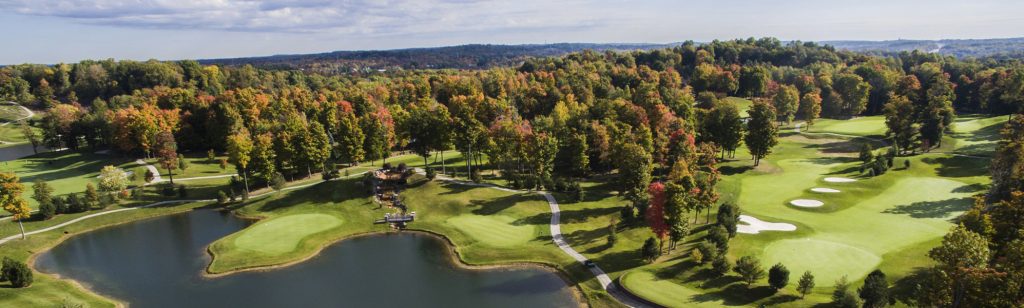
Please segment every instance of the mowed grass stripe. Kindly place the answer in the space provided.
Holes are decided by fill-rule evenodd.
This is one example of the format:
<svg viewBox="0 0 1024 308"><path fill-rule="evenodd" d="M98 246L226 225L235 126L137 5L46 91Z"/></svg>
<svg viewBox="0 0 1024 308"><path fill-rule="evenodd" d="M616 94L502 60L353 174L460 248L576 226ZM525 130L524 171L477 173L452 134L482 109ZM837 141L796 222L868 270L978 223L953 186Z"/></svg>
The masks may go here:
<svg viewBox="0 0 1024 308"><path fill-rule="evenodd" d="M519 245L527 242L534 238L536 226L532 225L512 225L515 220L511 217L502 215L496 216L464 215L448 219L447 222L460 231L486 245L505 247Z"/></svg>
<svg viewBox="0 0 1024 308"><path fill-rule="evenodd" d="M244 231L234 242L237 248L272 255L285 253L295 250L301 240L310 235L336 227L342 224L342 220L334 216L326 214L298 214L281 217L258 223Z"/></svg>

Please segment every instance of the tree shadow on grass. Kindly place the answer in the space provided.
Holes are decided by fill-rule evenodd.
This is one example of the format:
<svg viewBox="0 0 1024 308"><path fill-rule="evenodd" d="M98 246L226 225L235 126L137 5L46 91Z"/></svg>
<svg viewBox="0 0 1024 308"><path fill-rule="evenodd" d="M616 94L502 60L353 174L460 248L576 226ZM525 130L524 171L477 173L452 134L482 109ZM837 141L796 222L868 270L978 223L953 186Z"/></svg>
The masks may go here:
<svg viewBox="0 0 1024 308"><path fill-rule="evenodd" d="M939 165L936 170L938 175L944 177L970 177L987 175L989 171L988 167L989 160L960 156L944 156L942 157L932 157L922 158L921 161L925 163Z"/></svg>
<svg viewBox="0 0 1024 308"><path fill-rule="evenodd" d="M983 191L987 189L987 186L983 184L977 183L974 184L966 185L957 188L952 191L952 192L957 193L974 193Z"/></svg>
<svg viewBox="0 0 1024 308"><path fill-rule="evenodd" d="M605 254L597 258L593 259L606 272L612 273L634 268L648 264L645 260L642 259L639 250L630 250L626 251L619 251Z"/></svg>
<svg viewBox="0 0 1024 308"><path fill-rule="evenodd" d="M586 222L597 217L618 213L621 209L616 207L617 208L594 208L575 210L561 211L561 214L559 218L559 223L575 223ZM544 213L520 219L517 222L532 224L546 224L551 222L551 213Z"/></svg>
<svg viewBox="0 0 1024 308"><path fill-rule="evenodd" d="M745 165L741 166L722 166L718 169L721 173L721 174L726 176L740 174L744 173L755 168L751 165Z"/></svg>
<svg viewBox="0 0 1024 308"><path fill-rule="evenodd" d="M505 210L523 201L522 195L516 194L485 200L470 200L470 205L480 207L473 210L472 213L478 215L493 215Z"/></svg>
<svg viewBox="0 0 1024 308"><path fill-rule="evenodd" d="M582 252L584 253L590 254L599 253L605 251L614 246L607 242L604 244L595 246L588 248L587 249Z"/></svg>
<svg viewBox="0 0 1024 308"><path fill-rule="evenodd" d="M606 238L608 234L607 228L595 228L597 229L585 230L578 230L567 234L563 234L564 239L569 242L575 245L588 244L594 243L596 241L601 240Z"/></svg>
<svg viewBox="0 0 1024 308"><path fill-rule="evenodd" d="M801 299L799 296L791 294L779 294L771 297L767 300L761 303L766 306L773 306L791 302Z"/></svg>
<svg viewBox="0 0 1024 308"><path fill-rule="evenodd" d="M689 260L685 260L674 264L660 269L654 273L657 278L663 280L675 278L689 270L699 265L695 262Z"/></svg>
<svg viewBox="0 0 1024 308"><path fill-rule="evenodd" d="M692 299L699 302L706 302L722 300L723 304L731 306L740 305L749 305L757 301L774 295L776 291L767 286L748 286L743 283L734 283L718 291L694 295Z"/></svg>
<svg viewBox="0 0 1024 308"><path fill-rule="evenodd" d="M617 191L614 184L614 181L610 180L605 180L605 181L593 186L584 188L584 195L583 202L594 202L603 200L617 195L615 192Z"/></svg>
<svg viewBox="0 0 1024 308"><path fill-rule="evenodd" d="M966 211L973 204L973 199L969 197L963 198L956 198L939 201L929 201L917 202L906 205L902 205L892 208L884 210L883 213L892 214L905 214L915 218L945 218L956 212Z"/></svg>

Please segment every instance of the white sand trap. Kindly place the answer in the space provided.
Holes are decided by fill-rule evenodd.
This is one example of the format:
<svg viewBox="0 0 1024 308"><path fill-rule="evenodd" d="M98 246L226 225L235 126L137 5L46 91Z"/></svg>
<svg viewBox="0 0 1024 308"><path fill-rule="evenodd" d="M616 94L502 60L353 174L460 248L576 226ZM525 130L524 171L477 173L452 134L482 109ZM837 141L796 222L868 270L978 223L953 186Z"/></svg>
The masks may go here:
<svg viewBox="0 0 1024 308"><path fill-rule="evenodd" d="M740 215L739 218L740 222L737 226L737 232L748 234L757 234L763 231L795 231L797 226L787 223L773 223L762 221L749 215Z"/></svg>
<svg viewBox="0 0 1024 308"><path fill-rule="evenodd" d="M823 180L826 182L837 183L845 183L854 182L857 180L855 179L846 178L838 177L827 177Z"/></svg>
<svg viewBox="0 0 1024 308"><path fill-rule="evenodd" d="M791 204L798 207L804 207L808 208L819 207L823 206L824 203L820 201L816 200L804 199L798 199L790 201L790 205Z"/></svg>
<svg viewBox="0 0 1024 308"><path fill-rule="evenodd" d="M830 188L812 188L811 191L819 193L838 193L841 191L839 190L834 189Z"/></svg>

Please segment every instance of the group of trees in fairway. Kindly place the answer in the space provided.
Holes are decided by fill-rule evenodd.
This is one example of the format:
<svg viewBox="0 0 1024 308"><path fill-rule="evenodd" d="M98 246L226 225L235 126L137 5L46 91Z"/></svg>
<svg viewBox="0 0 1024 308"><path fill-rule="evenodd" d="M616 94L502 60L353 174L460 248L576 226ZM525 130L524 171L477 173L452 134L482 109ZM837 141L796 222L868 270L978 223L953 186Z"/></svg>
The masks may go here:
<svg viewBox="0 0 1024 308"><path fill-rule="evenodd" d="M901 149L919 148L915 143L937 145L952 119L953 110L1011 112L1019 109L1024 74L1017 63L976 60L962 60L915 52L883 57L846 52L812 43L784 43L772 38L713 42L701 45L688 43L669 49L629 52L581 52L562 57L532 58L516 68L496 68L479 71L394 71L372 75L324 75L282 70L265 70L247 66L204 66L194 61L167 62L97 61L52 65L16 65L0 68L0 97L47 109L46 117L34 124L43 129L41 141L51 147L112 147L131 154L158 156L167 168L175 161L170 145L179 152L227 151L247 185L251 177L264 185L279 173L287 178L312 174L336 163L345 164L385 158L393 150L409 150L424 156L447 149L463 151L468 174L475 164L499 170L515 182L548 183L553 176L579 177L619 169L623 192L636 196L645 194L647 166L664 165L674 159L672 149L687 136L699 144L711 142L722 155L733 152L744 140L756 163L770 153L779 124L802 119L810 124L819 116L838 118L896 110L890 128ZM747 96L757 101L745 126L736 107L719 98L732 95Z"/></svg>
<svg viewBox="0 0 1024 308"><path fill-rule="evenodd" d="M52 148L112 148L127 154L159 158L162 169L182 168L181 152L225 152L238 171L243 189L335 169L338 165L385 159L394 151L409 151L425 157L451 149L460 150L467 175L488 167L519 187L548 189L559 179L612 173L615 187L632 203L623 209L623 217L640 217L654 233L652 260L664 249L662 242L678 242L698 223L699 213L717 205L717 158L732 154L744 142L755 165L771 153L781 124L801 119L811 125L817 117L841 118L887 113L887 126L900 151L938 146L956 111L1014 113L1024 107L1024 67L1014 60L963 60L915 51L882 57L835 50L829 46L764 38L694 44L690 42L668 49L628 52L579 52L560 57L530 58L518 67L481 70L401 70L369 75L323 75L292 70L270 70L244 66L204 66L194 61L87 61L71 64L6 66L0 69L0 98L47 110L45 117L33 124L42 129L41 142ZM696 250L717 269L732 267L722 256L735 229L717 225L707 240L715 248ZM740 110L725 96L750 96L755 102L745 123ZM1012 204L1011 189L997 199Z"/></svg>
<svg viewBox="0 0 1024 308"><path fill-rule="evenodd" d="M940 246L931 250L928 254L937 264L914 274L917 282L912 294L898 299L919 306L972 307L1019 307L1024 305L1024 173L1019 172L1024 164L1024 116L1015 114L1002 130L1002 137L990 166L992 182L986 195L976 199L975 205L960 217L958 225L945 235Z"/></svg>

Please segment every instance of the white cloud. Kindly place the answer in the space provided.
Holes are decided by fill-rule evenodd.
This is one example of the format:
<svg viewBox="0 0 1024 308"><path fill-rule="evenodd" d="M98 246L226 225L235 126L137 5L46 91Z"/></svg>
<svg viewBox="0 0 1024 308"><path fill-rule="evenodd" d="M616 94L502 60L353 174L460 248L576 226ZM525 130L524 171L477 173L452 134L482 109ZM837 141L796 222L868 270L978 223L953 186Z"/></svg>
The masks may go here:
<svg viewBox="0 0 1024 308"><path fill-rule="evenodd" d="M86 1L36 0L0 0L0 10L25 15L61 17L71 19L81 23L136 28L218 30L252 32L304 32L371 35L375 36L462 32L569 28L596 26L608 20L604 13L614 11L606 6L586 6L583 1L556 1L534 0L512 1L482 0L355 0L347 1L301 0L268 1L258 0L108 0ZM612 1L616 6L623 3Z"/></svg>

